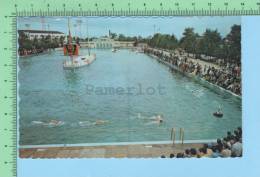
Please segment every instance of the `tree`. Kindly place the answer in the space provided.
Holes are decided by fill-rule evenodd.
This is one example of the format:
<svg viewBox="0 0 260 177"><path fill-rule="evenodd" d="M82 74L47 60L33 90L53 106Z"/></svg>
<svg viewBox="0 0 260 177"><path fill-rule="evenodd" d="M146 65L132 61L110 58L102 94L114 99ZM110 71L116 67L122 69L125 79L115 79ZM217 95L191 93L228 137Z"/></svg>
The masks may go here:
<svg viewBox="0 0 260 177"><path fill-rule="evenodd" d="M25 39L27 40L23 41L23 48L27 50L31 50L33 47L32 43L29 39Z"/></svg>
<svg viewBox="0 0 260 177"><path fill-rule="evenodd" d="M80 45L79 44L79 40L80 41L79 37L76 37L76 44Z"/></svg>
<svg viewBox="0 0 260 177"><path fill-rule="evenodd" d="M174 35L164 34L157 33L149 40L148 44L152 47L155 47L169 49L174 49L176 48L178 44L178 40L177 39Z"/></svg>
<svg viewBox="0 0 260 177"><path fill-rule="evenodd" d="M65 36L60 36L59 41L60 46L63 46L65 40Z"/></svg>
<svg viewBox="0 0 260 177"><path fill-rule="evenodd" d="M196 48L195 50L197 41L198 34L196 34L194 33L194 29L192 28L185 28L184 33L183 31L183 36L180 41L180 47L182 47L186 52L195 54Z"/></svg>
<svg viewBox="0 0 260 177"><path fill-rule="evenodd" d="M116 39L117 35L118 34L114 33L110 32L110 36L112 39Z"/></svg>
<svg viewBox="0 0 260 177"><path fill-rule="evenodd" d="M126 37L122 34L119 34L118 39L120 41L124 41Z"/></svg>
<svg viewBox="0 0 260 177"><path fill-rule="evenodd" d="M213 56L217 56L219 49L220 45L222 41L221 37L218 31L216 30L214 30L206 29L202 37L202 42L201 46L203 51L205 52L202 52L208 56L212 57Z"/></svg>
<svg viewBox="0 0 260 177"><path fill-rule="evenodd" d="M40 47L40 43L37 37L34 37L33 42L32 40L32 45L37 49L41 48Z"/></svg>
<svg viewBox="0 0 260 177"><path fill-rule="evenodd" d="M241 57L241 26L239 25L233 25L230 32L226 37L224 43L225 43L226 51L228 48L228 54L227 58L231 59L229 60L234 60L240 63Z"/></svg>
<svg viewBox="0 0 260 177"><path fill-rule="evenodd" d="M32 45L30 40L26 34L22 31L20 32L19 33L18 43L19 45L19 51L21 51L25 49L27 50L32 48Z"/></svg>
<svg viewBox="0 0 260 177"><path fill-rule="evenodd" d="M44 39L45 44L44 47L45 49L52 48L53 48L51 36L49 35L47 35Z"/></svg>
<svg viewBox="0 0 260 177"><path fill-rule="evenodd" d="M60 38L56 37L52 40L53 46L53 48L55 48L59 47L59 39Z"/></svg>

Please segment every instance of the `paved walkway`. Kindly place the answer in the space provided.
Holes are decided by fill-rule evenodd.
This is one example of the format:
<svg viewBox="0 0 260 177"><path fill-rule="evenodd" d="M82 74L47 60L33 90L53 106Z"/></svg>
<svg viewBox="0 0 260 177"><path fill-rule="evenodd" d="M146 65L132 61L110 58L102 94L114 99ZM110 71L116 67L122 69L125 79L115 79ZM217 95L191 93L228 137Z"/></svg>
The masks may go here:
<svg viewBox="0 0 260 177"><path fill-rule="evenodd" d="M188 61L192 61L194 63L199 63L201 65L202 69L203 70L204 70L204 66L208 66L213 67L217 69L220 69L221 68L218 64L210 62L205 61L200 59L195 59L190 57L186 54L184 55L187 57ZM166 55L170 56L170 52L169 52L165 50L150 48L148 49L151 49L155 51L163 52L164 55Z"/></svg>
<svg viewBox="0 0 260 177"><path fill-rule="evenodd" d="M177 154L179 152L184 152L185 149L190 148L197 148L202 147L202 144L196 143L188 143L184 144L174 144L176 145L168 144L149 144L117 145L95 146L89 146L67 147L47 147L39 148L41 147L35 148L19 148L19 154L20 158L114 158L158 158L162 156L160 155L164 155L168 158L171 153Z"/></svg>

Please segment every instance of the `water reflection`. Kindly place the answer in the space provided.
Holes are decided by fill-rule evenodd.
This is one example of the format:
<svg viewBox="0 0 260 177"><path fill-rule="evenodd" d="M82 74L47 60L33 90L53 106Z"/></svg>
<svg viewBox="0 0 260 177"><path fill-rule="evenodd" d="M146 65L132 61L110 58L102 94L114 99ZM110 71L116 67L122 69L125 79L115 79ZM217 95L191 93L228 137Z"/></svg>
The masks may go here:
<svg viewBox="0 0 260 177"><path fill-rule="evenodd" d="M82 76L81 76L79 71L77 70L79 69L73 69L69 70L64 70L64 79L67 84L68 87L71 87L79 85L80 81L82 80Z"/></svg>

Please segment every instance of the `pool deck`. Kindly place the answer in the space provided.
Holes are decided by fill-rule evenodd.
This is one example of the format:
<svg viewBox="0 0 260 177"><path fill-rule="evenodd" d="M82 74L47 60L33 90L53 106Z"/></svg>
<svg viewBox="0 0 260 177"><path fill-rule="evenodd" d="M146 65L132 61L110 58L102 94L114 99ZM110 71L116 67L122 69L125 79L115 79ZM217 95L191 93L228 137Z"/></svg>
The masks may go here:
<svg viewBox="0 0 260 177"><path fill-rule="evenodd" d="M185 149L190 148L197 148L202 147L202 143L187 143L183 144L139 144L117 145L112 145L90 146L83 146L53 147L49 147L45 146L41 147L23 148L19 148L19 154L20 158L158 158L162 156L160 155L164 155L168 158L171 153L177 154L179 152L184 152Z"/></svg>

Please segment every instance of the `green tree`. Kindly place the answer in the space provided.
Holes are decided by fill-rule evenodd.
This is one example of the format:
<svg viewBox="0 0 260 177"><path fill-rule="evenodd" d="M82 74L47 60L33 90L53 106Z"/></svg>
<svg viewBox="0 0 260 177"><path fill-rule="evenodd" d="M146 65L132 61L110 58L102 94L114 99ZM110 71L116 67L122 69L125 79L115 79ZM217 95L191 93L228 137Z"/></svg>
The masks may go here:
<svg viewBox="0 0 260 177"><path fill-rule="evenodd" d="M217 30L214 30L206 29L202 37L202 51L204 51L203 53L210 57L213 56L217 56L219 49L220 45L222 42L221 36Z"/></svg>
<svg viewBox="0 0 260 177"><path fill-rule="evenodd" d="M148 44L152 47L162 48L169 49L175 49L177 47L178 43L178 41L174 35L164 34L157 33L149 40Z"/></svg>
<svg viewBox="0 0 260 177"><path fill-rule="evenodd" d="M194 33L194 29L192 28L185 28L184 33L183 31L183 36L180 41L180 47L184 49L186 52L195 54L196 52L196 47L198 34Z"/></svg>
<svg viewBox="0 0 260 177"><path fill-rule="evenodd" d="M60 36L59 41L59 45L62 46L63 46L65 40L65 36Z"/></svg>
<svg viewBox="0 0 260 177"><path fill-rule="evenodd" d="M22 31L20 31L19 34L18 42L19 46L19 50L18 48L19 51L31 49L32 47L31 41L30 40L26 34Z"/></svg>
<svg viewBox="0 0 260 177"><path fill-rule="evenodd" d="M118 34L114 33L110 32L110 36L112 39L116 39L117 35Z"/></svg>
<svg viewBox="0 0 260 177"><path fill-rule="evenodd" d="M127 38L122 34L119 34L118 39L119 41L123 41Z"/></svg>
<svg viewBox="0 0 260 177"><path fill-rule="evenodd" d="M40 43L37 37L34 37L33 42L32 40L32 45L37 49L41 48L40 47Z"/></svg>
<svg viewBox="0 0 260 177"><path fill-rule="evenodd" d="M226 37L224 41L226 50L227 51L226 56L227 59L234 60L238 62L240 62L241 58L241 26L239 25L233 25L230 32Z"/></svg>

